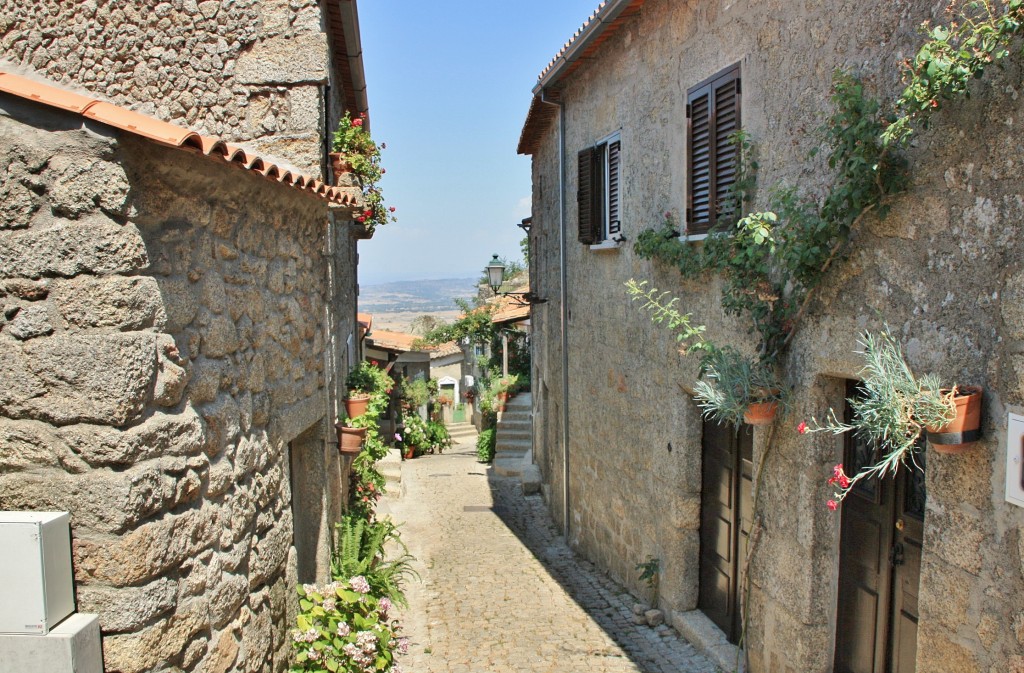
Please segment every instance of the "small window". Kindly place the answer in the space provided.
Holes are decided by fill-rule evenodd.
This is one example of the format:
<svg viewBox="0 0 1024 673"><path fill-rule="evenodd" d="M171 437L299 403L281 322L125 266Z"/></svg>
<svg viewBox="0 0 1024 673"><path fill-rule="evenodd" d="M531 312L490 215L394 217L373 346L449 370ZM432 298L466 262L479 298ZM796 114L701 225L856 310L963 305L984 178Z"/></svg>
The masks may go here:
<svg viewBox="0 0 1024 673"><path fill-rule="evenodd" d="M702 235L732 216L731 191L736 179L738 164L737 150L730 136L740 129L740 69L737 63L687 91L687 194L686 227L688 235Z"/></svg>
<svg viewBox="0 0 1024 673"><path fill-rule="evenodd" d="M621 140L618 132L601 141L596 145L578 153L578 191L579 241L586 244L619 243L625 240L621 233L620 190Z"/></svg>

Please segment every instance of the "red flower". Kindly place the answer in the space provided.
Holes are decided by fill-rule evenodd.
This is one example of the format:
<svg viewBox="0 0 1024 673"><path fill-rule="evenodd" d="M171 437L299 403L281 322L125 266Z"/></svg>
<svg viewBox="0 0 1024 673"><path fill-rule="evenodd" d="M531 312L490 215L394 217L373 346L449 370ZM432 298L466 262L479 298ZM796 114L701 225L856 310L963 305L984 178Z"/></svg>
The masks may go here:
<svg viewBox="0 0 1024 673"><path fill-rule="evenodd" d="M396 207L392 206L389 209L389 211L393 213L396 211Z"/></svg>
<svg viewBox="0 0 1024 673"><path fill-rule="evenodd" d="M364 211L363 215L366 217L370 217L374 214L373 213L372 209L368 209Z"/></svg>
<svg viewBox="0 0 1024 673"><path fill-rule="evenodd" d="M836 511L838 504L833 500L828 500L826 504L829 510L834 511Z"/></svg>
<svg viewBox="0 0 1024 673"><path fill-rule="evenodd" d="M797 429L800 434L805 434L807 431L808 427L806 423L807 422L802 422L798 425Z"/></svg>
<svg viewBox="0 0 1024 673"><path fill-rule="evenodd" d="M366 112L361 112L359 115L360 120L361 119L365 119L367 117L367 113Z"/></svg>
<svg viewBox="0 0 1024 673"><path fill-rule="evenodd" d="M381 171L380 171L382 175L385 174L386 174L386 169L382 168L381 167Z"/></svg>
<svg viewBox="0 0 1024 673"><path fill-rule="evenodd" d="M356 218L358 222L363 223L364 223L366 219L364 216L360 216Z"/></svg>
<svg viewBox="0 0 1024 673"><path fill-rule="evenodd" d="M359 118L352 120L352 126L357 127L361 127L363 124L363 120L362 118Z"/></svg>

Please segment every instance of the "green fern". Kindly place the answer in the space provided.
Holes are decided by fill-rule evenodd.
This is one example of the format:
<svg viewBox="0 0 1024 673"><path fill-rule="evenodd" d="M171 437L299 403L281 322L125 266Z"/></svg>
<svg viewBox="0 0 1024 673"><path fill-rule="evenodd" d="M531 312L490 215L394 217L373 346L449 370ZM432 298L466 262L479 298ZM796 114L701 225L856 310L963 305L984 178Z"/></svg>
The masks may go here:
<svg viewBox="0 0 1024 673"><path fill-rule="evenodd" d="M407 606L403 585L409 577L419 579L418 575L411 565L414 558L400 538L397 527L391 520L384 520L371 522L359 517L345 516L336 526L336 545L332 557L331 570L332 578L337 581L346 581L355 576L363 576L369 584L374 595L387 597L396 605ZM397 553L387 554L389 544Z"/></svg>

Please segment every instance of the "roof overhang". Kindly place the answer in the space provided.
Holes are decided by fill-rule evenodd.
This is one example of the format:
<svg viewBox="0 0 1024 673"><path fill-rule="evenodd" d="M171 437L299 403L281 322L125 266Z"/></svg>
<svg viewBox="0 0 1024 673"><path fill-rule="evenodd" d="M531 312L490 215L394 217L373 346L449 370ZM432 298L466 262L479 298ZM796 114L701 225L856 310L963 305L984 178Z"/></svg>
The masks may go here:
<svg viewBox="0 0 1024 673"><path fill-rule="evenodd" d="M540 138L556 115L553 105L547 104L561 102L557 92L572 73L596 54L606 40L616 33L626 21L638 14L645 0L605 0L563 47L538 77L538 81L533 90L533 97L517 150L519 154L532 155L539 148Z"/></svg>
<svg viewBox="0 0 1024 673"><path fill-rule="evenodd" d="M345 110L354 114L368 112L367 88L363 63L357 4L356 0L329 0L325 3L328 31L332 56L339 82L344 89L342 99Z"/></svg>

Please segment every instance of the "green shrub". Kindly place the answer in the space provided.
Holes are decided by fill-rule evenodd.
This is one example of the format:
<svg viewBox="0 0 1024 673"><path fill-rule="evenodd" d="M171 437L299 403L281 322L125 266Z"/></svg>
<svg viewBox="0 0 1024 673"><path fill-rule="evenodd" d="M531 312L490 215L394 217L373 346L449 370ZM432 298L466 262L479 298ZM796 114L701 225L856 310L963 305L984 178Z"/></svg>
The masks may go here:
<svg viewBox="0 0 1024 673"><path fill-rule="evenodd" d="M395 604L407 606L403 586L407 577L418 577L411 565L413 558L401 540L396 525L388 519L371 522L355 516L346 515L335 527L336 541L331 563L331 576L337 581L346 581L350 577L361 576L366 579L374 595L386 597ZM387 558L385 547L392 542L399 552L392 558Z"/></svg>
<svg viewBox="0 0 1024 673"><path fill-rule="evenodd" d="M492 428L480 433L477 440L477 458L479 462L485 463L489 463L493 461L495 455L496 439L496 430Z"/></svg>
<svg viewBox="0 0 1024 673"><path fill-rule="evenodd" d="M443 423L431 421L427 425L427 438L430 450L438 453L442 453L444 449L449 448L454 444L447 429Z"/></svg>

